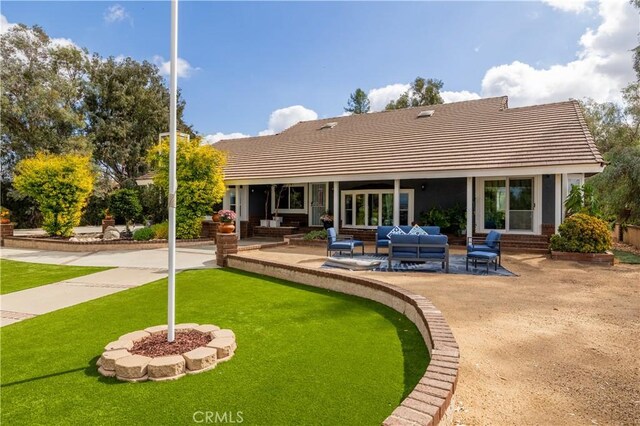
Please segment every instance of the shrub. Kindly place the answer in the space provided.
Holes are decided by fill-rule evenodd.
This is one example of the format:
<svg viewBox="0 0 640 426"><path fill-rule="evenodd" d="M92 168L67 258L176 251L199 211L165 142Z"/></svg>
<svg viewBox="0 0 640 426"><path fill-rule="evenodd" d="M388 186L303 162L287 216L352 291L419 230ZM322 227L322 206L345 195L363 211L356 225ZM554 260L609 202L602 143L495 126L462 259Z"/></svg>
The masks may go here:
<svg viewBox="0 0 640 426"><path fill-rule="evenodd" d="M169 229L168 222L163 222L161 223L155 224L151 226L152 231L153 229L154 235L154 239L168 239L168 231Z"/></svg>
<svg viewBox="0 0 640 426"><path fill-rule="evenodd" d="M323 229L321 230L315 230L308 233L304 235L303 239L308 241L313 240L326 240L327 238L327 231Z"/></svg>
<svg viewBox="0 0 640 426"><path fill-rule="evenodd" d="M73 228L79 225L83 210L92 191L95 177L91 162L90 157L78 155L56 155L39 153L34 157L21 160L16 166L14 184L16 189L22 193L31 197L36 201L43 216L43 228L48 234L67 237L73 235Z"/></svg>
<svg viewBox="0 0 640 426"><path fill-rule="evenodd" d="M142 215L150 219L152 223L159 223L167 220L168 218L167 198L163 189L153 184L142 186L137 187L137 191L142 208Z"/></svg>
<svg viewBox="0 0 640 426"><path fill-rule="evenodd" d="M188 139L179 137L177 152L177 175L178 187L176 197L176 237L184 239L200 237L203 216L212 212L212 206L221 200L225 191L223 176L223 167L226 160L224 154L209 145L200 145L201 138ZM169 183L169 145L166 137L161 142L149 151L149 159L156 172L154 183L168 193Z"/></svg>
<svg viewBox="0 0 640 426"><path fill-rule="evenodd" d="M127 231L129 231L129 223L139 218L142 212L142 208L136 191L132 189L120 189L111 194L109 205L110 210L119 218L124 219Z"/></svg>
<svg viewBox="0 0 640 426"><path fill-rule="evenodd" d="M577 213L566 219L559 227L559 234L552 235L551 242L551 249L559 251L587 253L602 253L611 248L612 242L611 234L608 226L606 222L593 216L581 213Z"/></svg>
<svg viewBox="0 0 640 426"><path fill-rule="evenodd" d="M153 239L154 239L155 234L154 230L150 227L144 227L134 231L133 235L133 239L137 241L147 241Z"/></svg>

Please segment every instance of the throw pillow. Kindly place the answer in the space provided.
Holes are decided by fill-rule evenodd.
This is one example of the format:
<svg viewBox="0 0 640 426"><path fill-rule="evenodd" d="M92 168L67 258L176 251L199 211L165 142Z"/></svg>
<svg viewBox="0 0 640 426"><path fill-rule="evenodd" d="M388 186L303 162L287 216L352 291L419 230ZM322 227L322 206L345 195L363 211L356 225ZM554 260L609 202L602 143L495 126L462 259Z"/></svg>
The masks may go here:
<svg viewBox="0 0 640 426"><path fill-rule="evenodd" d="M388 238L391 238L391 235L406 235L406 234L402 229L397 226L394 226L394 227L387 235Z"/></svg>
<svg viewBox="0 0 640 426"><path fill-rule="evenodd" d="M418 225L414 225L411 229L408 234L411 235L428 235L428 233Z"/></svg>

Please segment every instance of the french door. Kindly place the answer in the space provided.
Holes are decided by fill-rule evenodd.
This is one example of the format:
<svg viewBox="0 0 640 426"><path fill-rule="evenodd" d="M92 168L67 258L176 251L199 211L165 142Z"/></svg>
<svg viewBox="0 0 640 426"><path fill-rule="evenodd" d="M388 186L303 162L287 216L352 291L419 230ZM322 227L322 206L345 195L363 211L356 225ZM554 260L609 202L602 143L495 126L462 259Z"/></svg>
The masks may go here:
<svg viewBox="0 0 640 426"><path fill-rule="evenodd" d="M515 178L506 178L486 179L482 181L481 190L482 209L481 207L483 230L500 230L522 232L533 232L535 220L535 198L534 185L535 179L531 177L519 177Z"/></svg>
<svg viewBox="0 0 640 426"><path fill-rule="evenodd" d="M327 209L328 199L327 183L312 183L310 186L311 193L310 202L310 226L321 226L323 222L319 219Z"/></svg>

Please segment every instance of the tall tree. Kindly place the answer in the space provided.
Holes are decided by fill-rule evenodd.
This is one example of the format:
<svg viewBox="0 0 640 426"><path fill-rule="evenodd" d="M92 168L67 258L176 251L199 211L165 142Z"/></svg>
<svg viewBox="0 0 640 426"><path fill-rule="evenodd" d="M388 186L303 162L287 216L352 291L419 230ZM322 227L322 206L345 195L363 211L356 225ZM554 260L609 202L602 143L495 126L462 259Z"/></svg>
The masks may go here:
<svg viewBox="0 0 640 426"><path fill-rule="evenodd" d="M96 55L91 60L89 79L84 108L88 125L88 136L94 147L94 158L112 178L122 185L144 173L147 168L145 159L149 148L158 142L159 133L169 130L169 92L156 66L146 61L141 63L129 58L119 61L112 57L104 59ZM181 117L186 103L179 98L178 107L178 123L180 130L192 133L190 128L184 124Z"/></svg>
<svg viewBox="0 0 640 426"><path fill-rule="evenodd" d="M416 77L409 90L402 94L397 100L389 102L384 109L389 110L402 109L404 108L440 104L444 103L442 98L440 92L444 84L441 80L435 79L425 79L421 77Z"/></svg>
<svg viewBox="0 0 640 426"><path fill-rule="evenodd" d="M345 112L350 112L354 114L361 114L369 112L370 108L370 102L368 96L362 89L358 88L351 94L348 101L347 107L344 108Z"/></svg>
<svg viewBox="0 0 640 426"><path fill-rule="evenodd" d="M39 151L57 154L75 152L88 153L88 145L82 136L85 125L81 109L87 61L87 52L70 45L62 45L53 42L39 26L29 27L20 24L13 27L0 36L0 78L2 82L1 108L0 121L2 128L0 139L0 154L2 161L4 176L6 180L16 162L23 158L31 157Z"/></svg>

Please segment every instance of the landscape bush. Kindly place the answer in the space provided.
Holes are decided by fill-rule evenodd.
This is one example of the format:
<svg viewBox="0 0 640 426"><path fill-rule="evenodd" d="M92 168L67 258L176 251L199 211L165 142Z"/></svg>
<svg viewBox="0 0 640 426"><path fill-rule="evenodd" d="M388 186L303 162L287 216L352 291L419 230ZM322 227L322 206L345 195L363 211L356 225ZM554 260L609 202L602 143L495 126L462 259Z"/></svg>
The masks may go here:
<svg viewBox="0 0 640 426"><path fill-rule="evenodd" d="M321 230L317 230L311 231L308 233L304 235L303 239L308 241L315 240L326 240L327 238L327 231L323 229Z"/></svg>
<svg viewBox="0 0 640 426"><path fill-rule="evenodd" d="M147 241L155 238L155 231L150 227L145 227L135 230L133 233L133 239L137 241Z"/></svg>
<svg viewBox="0 0 640 426"><path fill-rule="evenodd" d="M177 189L176 200L176 237L182 239L199 238L201 232L203 216L212 213L213 206L222 199L225 191L223 170L226 160L225 154L209 145L201 145L201 138L188 139L181 136L178 140L177 155L177 179L180 184ZM169 184L169 148L168 139L164 138L160 143L149 151L149 159L155 171L154 184L161 188L168 194Z"/></svg>
<svg viewBox="0 0 640 426"><path fill-rule="evenodd" d="M154 239L168 239L168 231L169 229L168 222L161 222L163 223L158 223L151 226L152 231L153 229L154 235Z"/></svg>
<svg viewBox="0 0 640 426"><path fill-rule="evenodd" d="M17 190L35 200L43 217L42 227L49 235L68 237L73 234L73 228L79 225L83 210L92 191L95 177L89 156L71 154L67 155L59 155L39 153L34 157L21 160L16 166L15 172L14 185Z"/></svg>
<svg viewBox="0 0 640 426"><path fill-rule="evenodd" d="M612 239L610 230L608 224L604 221L593 216L582 213L577 213L567 218L559 227L558 234L551 236L551 249L558 251L586 253L603 253L612 247Z"/></svg>
<svg viewBox="0 0 640 426"><path fill-rule="evenodd" d="M111 194L109 204L110 209L116 217L116 221L118 219L124 220L128 232L129 230L129 223L139 218L142 212L142 208L136 191L132 189L119 189Z"/></svg>

